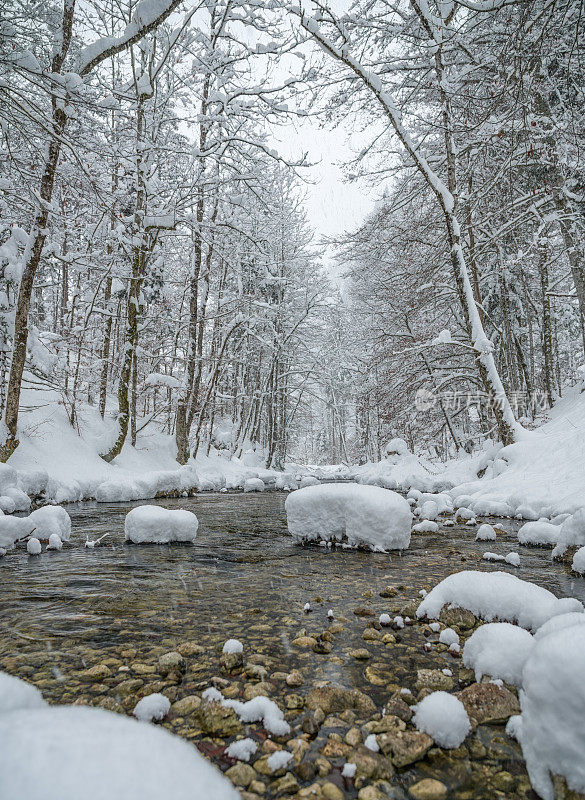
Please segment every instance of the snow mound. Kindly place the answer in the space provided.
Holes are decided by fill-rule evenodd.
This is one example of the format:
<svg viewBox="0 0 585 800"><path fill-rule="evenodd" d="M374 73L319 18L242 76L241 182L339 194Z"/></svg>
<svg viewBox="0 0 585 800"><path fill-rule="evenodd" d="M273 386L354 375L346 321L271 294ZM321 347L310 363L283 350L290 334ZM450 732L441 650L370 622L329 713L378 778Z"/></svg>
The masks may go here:
<svg viewBox="0 0 585 800"><path fill-rule="evenodd" d="M258 696L246 702L225 699L220 691L214 687L210 687L202 693L202 699L206 702L219 702L225 707L231 707L242 722L249 723L262 721L266 730L276 736L282 736L290 733L290 725L284 720L284 715L275 702L264 696Z"/></svg>
<svg viewBox="0 0 585 800"><path fill-rule="evenodd" d="M471 729L471 724L466 709L458 698L444 691L437 691L426 696L421 702L416 705L413 721L417 729L430 735L440 747L451 749L459 747Z"/></svg>
<svg viewBox="0 0 585 800"><path fill-rule="evenodd" d="M31 709L45 706L46 704L39 690L35 687L22 680L0 671L0 715L9 712L21 709Z"/></svg>
<svg viewBox="0 0 585 800"><path fill-rule="evenodd" d="M25 537L32 532L32 526L29 525L28 518L22 518L0 515L0 548L6 549L10 549L14 544L18 540Z"/></svg>
<svg viewBox="0 0 585 800"><path fill-rule="evenodd" d="M502 504L507 511L503 516L521 515L524 519L537 519L564 512L573 513L584 505L585 489L585 471L583 467L585 448L585 395L577 388L565 390L565 396L547 413L548 421L534 431L524 431L518 442L503 448L494 449L480 466L483 476L457 480L457 492L468 496L470 506L476 514L494 514L496 504Z"/></svg>
<svg viewBox="0 0 585 800"><path fill-rule="evenodd" d="M263 480L259 478L249 478L244 481L243 489L245 493L254 492L263 492L266 488L265 484Z"/></svg>
<svg viewBox="0 0 585 800"><path fill-rule="evenodd" d="M535 632L534 637L537 641L550 634L563 629L572 627L576 625L585 625L585 614L577 612L571 612L554 617L546 622Z"/></svg>
<svg viewBox="0 0 585 800"><path fill-rule="evenodd" d="M198 521L196 515L186 510L169 510L159 506L144 505L132 509L125 517L125 539L134 543L154 543L191 542L195 540L198 528Z"/></svg>
<svg viewBox="0 0 585 800"><path fill-rule="evenodd" d="M250 738L246 738L232 742L228 747L225 752L227 756L243 761L248 762L250 758L257 750L257 742Z"/></svg>
<svg viewBox="0 0 585 800"><path fill-rule="evenodd" d="M320 485L320 481L315 477L310 475L306 475L301 478L300 483L300 488L304 488L308 486Z"/></svg>
<svg viewBox="0 0 585 800"><path fill-rule="evenodd" d="M553 800L554 792L551 775L564 775L569 789L585 794L585 724L585 693L583 689L583 677L585 673L585 627L580 625L551 633L537 641L524 667L523 688L520 694L521 716L522 722L518 733L532 786L543 800Z"/></svg>
<svg viewBox="0 0 585 800"><path fill-rule="evenodd" d="M66 542L70 540L71 530L71 520L69 515L65 509L60 506L52 506L44 506L32 512L27 519L31 526L35 528L35 537L43 541L48 541L51 535L55 534L59 537L61 541Z"/></svg>
<svg viewBox="0 0 585 800"><path fill-rule="evenodd" d="M534 645L534 638L529 632L522 628L508 623L488 623L477 628L465 644L462 657L464 666L474 670L476 681L480 681L483 675L488 675L493 678L500 679L520 687L522 683L522 671L525 663L531 652Z"/></svg>
<svg viewBox="0 0 585 800"><path fill-rule="evenodd" d="M516 567L520 566L520 557L518 553L513 552L503 555L487 551L489 552L484 553L482 557L484 560L496 562L504 562Z"/></svg>
<svg viewBox="0 0 585 800"><path fill-rule="evenodd" d="M62 550L63 544L62 546L62 541L58 534L52 532L49 537L49 541L47 549L54 550Z"/></svg>
<svg viewBox="0 0 585 800"><path fill-rule="evenodd" d="M572 564L572 569L573 571L582 575L585 575L585 546L578 549L575 553L573 557Z"/></svg>
<svg viewBox="0 0 585 800"><path fill-rule="evenodd" d="M578 510L575 514L569 517L562 523L556 546L552 551L553 558L563 556L569 546L585 546L585 507Z"/></svg>
<svg viewBox="0 0 585 800"><path fill-rule="evenodd" d="M274 735L279 736L287 735L290 731L290 726L284 719L284 715L275 702L264 696L258 696L246 702L231 700L222 700L223 705L233 708L240 720L245 723L249 723L262 721L265 729Z"/></svg>
<svg viewBox="0 0 585 800"><path fill-rule="evenodd" d="M106 798L123 798L127 800L155 800L172 795L174 800L238 800L239 794L227 779L200 755L194 746L163 729L97 708L54 706L41 709L15 711L0 715L0 738L3 750L3 763L10 765L10 769L3 770L1 794L3 798L34 800L102 800Z"/></svg>
<svg viewBox="0 0 585 800"><path fill-rule="evenodd" d="M439 525L434 521L425 519L413 526L413 532L418 533L436 533L439 529Z"/></svg>
<svg viewBox="0 0 585 800"><path fill-rule="evenodd" d="M584 612L583 606L576 598L556 598L550 591L505 572L483 572L470 570L453 574L447 577L431 590L418 607L417 617L438 618L442 608L445 604L466 609L489 622L497 619L517 623L522 627L534 631L550 618L572 611Z"/></svg>
<svg viewBox="0 0 585 800"><path fill-rule="evenodd" d="M171 705L169 699L164 695L160 693L153 693L142 698L136 705L133 711L133 715L140 721L149 722L153 720L160 721L168 714Z"/></svg>
<svg viewBox="0 0 585 800"><path fill-rule="evenodd" d="M40 555L42 551L42 547L40 541L35 537L30 537L27 543L27 552L31 555Z"/></svg>
<svg viewBox="0 0 585 800"><path fill-rule="evenodd" d="M227 654L234 654L243 652L243 644L239 640L233 639L228 639L224 644L222 649L222 653Z"/></svg>
<svg viewBox="0 0 585 800"><path fill-rule="evenodd" d="M536 521L531 521L524 524L518 531L518 542L521 544L534 545L555 545L560 536L560 527L551 523L546 518L542 518Z"/></svg>
<svg viewBox="0 0 585 800"><path fill-rule="evenodd" d="M352 547L364 546L377 551L408 548L410 540L412 516L409 503L397 493L379 487L354 484L330 484L308 487L292 492L286 499L285 506L289 531L296 541L346 541Z"/></svg>
<svg viewBox="0 0 585 800"><path fill-rule="evenodd" d="M267 765L271 772L274 772L287 766L293 758L293 753L283 750L279 750L272 753L267 760Z"/></svg>
<svg viewBox="0 0 585 800"><path fill-rule="evenodd" d="M475 537L476 541L496 541L496 531L490 524L485 523L480 525L478 529Z"/></svg>

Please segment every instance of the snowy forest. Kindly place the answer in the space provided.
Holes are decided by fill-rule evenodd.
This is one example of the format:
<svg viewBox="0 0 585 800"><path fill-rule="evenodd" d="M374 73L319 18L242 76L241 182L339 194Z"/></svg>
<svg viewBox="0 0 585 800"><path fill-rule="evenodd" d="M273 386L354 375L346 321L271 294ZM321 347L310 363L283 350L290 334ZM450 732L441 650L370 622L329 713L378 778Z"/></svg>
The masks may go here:
<svg viewBox="0 0 585 800"><path fill-rule="evenodd" d="M251 800L284 796L322 800L582 800L585 796L585 144L585 3L576 0L5 0L0 12L0 748L11 765L0 778L0 800Z"/></svg>

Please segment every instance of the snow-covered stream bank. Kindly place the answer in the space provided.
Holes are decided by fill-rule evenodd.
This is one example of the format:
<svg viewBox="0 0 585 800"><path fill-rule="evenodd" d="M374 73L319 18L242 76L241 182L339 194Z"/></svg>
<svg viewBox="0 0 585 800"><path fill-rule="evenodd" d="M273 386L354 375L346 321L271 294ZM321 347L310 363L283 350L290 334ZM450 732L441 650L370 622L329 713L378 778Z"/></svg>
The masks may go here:
<svg viewBox="0 0 585 800"><path fill-rule="evenodd" d="M390 554L296 546L286 530L283 494L207 494L164 502L165 507L195 511L201 524L194 545L137 546L124 543L124 517L132 505L86 503L67 507L72 519L71 542L61 550L30 557L21 549L7 553L2 566L3 600L1 615L0 669L36 684L50 702L85 703L131 713L140 697L160 692L173 704L164 726L193 742L240 786L263 782L267 796L333 783L348 799L380 780L400 800L438 785L456 799L532 798L520 746L504 732L504 724L479 724L456 750L441 748L400 720L408 736L385 725L379 714L385 707L388 719L409 718L409 704L432 688L452 692L498 692L492 684L474 684L474 674L448 646L444 630L456 630L462 645L476 624L467 612L447 612L438 624L415 621L421 590L428 590L455 570L477 569L489 574L503 567L484 560L485 542L475 540L476 528L460 524L429 535L413 534L409 550ZM229 712L209 707L203 715L201 694L213 685L227 698L243 700L268 695L282 708L292 733L267 739L262 723L244 727ZM559 597L572 596L585 602L585 580L570 574L568 565L550 561L549 551L524 546L520 568L503 566L509 573L545 587ZM225 749L236 737L252 737L258 748L248 763L230 758ZM504 521L505 532L489 548L504 553L514 547L517 521ZM294 753L292 762L272 771L264 764L274 748ZM242 642L244 654L221 655L228 638ZM519 710L513 693L500 696L509 704L499 719ZM96 539L106 532L110 534L96 549L84 548L85 538ZM376 753L364 744L372 732L384 750ZM329 786L316 792L316 798L338 797ZM357 764L355 777L342 776L346 764ZM386 628L378 623L381 613L396 621ZM337 683L353 694L334 693ZM489 697L481 708L489 720Z"/></svg>

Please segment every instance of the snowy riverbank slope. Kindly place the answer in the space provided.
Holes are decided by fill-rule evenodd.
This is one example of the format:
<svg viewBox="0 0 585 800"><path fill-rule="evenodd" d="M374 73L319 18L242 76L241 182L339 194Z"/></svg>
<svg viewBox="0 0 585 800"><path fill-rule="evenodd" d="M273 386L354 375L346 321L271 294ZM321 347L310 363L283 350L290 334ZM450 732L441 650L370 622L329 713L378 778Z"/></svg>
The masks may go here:
<svg viewBox="0 0 585 800"><path fill-rule="evenodd" d="M485 474L480 478L458 480L452 494L458 505L470 505L478 514L483 512L479 508L501 503L507 504L512 515L521 514L524 519L536 519L566 513L572 513L585 506L585 393L572 388L548 413L549 420L533 431L525 432L520 442L497 451L487 464Z"/></svg>
<svg viewBox="0 0 585 800"><path fill-rule="evenodd" d="M136 447L127 444L120 455L109 465L98 454L107 450L117 432L113 418L102 420L95 406L82 406L76 428L72 428L57 394L49 390L25 391L20 445L8 463L18 474L7 479L30 495L44 493L47 500L59 503L91 498L107 501L150 499L159 493L243 488L258 489L258 478L269 488L298 488L300 476L310 474L325 480L349 480L404 491L415 488L423 492L450 491L455 506L467 506L477 515L521 516L527 520L574 512L585 505L585 394L573 389L551 409L543 426L523 434L522 441L508 447L489 447L482 453L463 457L444 464L413 455L400 438L389 443L387 456L379 462L351 467L343 465L309 466L290 464L284 473L264 468L264 452L247 449L240 458L231 457L228 450L213 450L182 467L176 463L174 437L160 431L154 422L139 433Z"/></svg>
<svg viewBox="0 0 585 800"><path fill-rule="evenodd" d="M26 410L21 414L20 445L8 461L8 469L0 464L0 496L13 485L32 496L43 494L47 501L60 503L92 498L108 502L154 498L158 493L245 487L247 480L260 478L266 485L283 487L289 481L296 486L295 477L301 469L294 465L285 473L264 469L265 454L248 449L241 458L231 457L227 450L211 450L209 455L198 455L197 459L181 467L175 460L176 449L173 437L162 432L154 422L138 434L136 448L127 443L118 457L108 464L100 457L99 453L107 451L116 435L116 424L111 418L102 420L96 407L85 405L80 408L76 428L70 425L65 409L55 392L47 390L23 391L23 404Z"/></svg>

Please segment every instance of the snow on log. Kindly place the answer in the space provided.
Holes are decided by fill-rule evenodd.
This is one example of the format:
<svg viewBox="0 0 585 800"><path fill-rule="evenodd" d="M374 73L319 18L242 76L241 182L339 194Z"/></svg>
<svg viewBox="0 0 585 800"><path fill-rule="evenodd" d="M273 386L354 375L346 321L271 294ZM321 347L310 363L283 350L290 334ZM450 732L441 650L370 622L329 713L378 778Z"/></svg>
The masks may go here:
<svg viewBox="0 0 585 800"><path fill-rule="evenodd" d="M289 531L297 542L325 541L344 542L353 547L366 547L376 551L408 548L410 540L412 516L409 503L395 492L374 486L357 484L331 484L306 487L293 492L286 499L285 506Z"/></svg>

